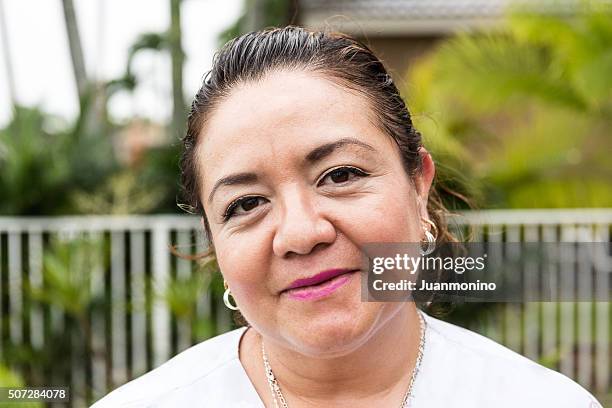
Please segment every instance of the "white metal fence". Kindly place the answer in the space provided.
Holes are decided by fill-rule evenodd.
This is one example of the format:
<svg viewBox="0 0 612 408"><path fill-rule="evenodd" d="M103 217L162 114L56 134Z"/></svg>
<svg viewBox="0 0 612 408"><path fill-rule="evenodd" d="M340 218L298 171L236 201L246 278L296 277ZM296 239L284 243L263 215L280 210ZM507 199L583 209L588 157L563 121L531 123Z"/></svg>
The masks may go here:
<svg viewBox="0 0 612 408"><path fill-rule="evenodd" d="M84 326L89 332L86 358L75 354L66 355L70 368L68 377L54 378L53 369L38 380L59 385L71 385L74 406L84 406L118 385L160 364L198 340L193 325L173 315L164 297L151 295L165 292L171 279L187 279L198 272L196 263L173 256L168 249L172 243L183 253L200 253L206 246L198 219L187 216L92 216L88 217L0 217L0 358L5 361L14 361L6 352L14 353L17 345L25 345L32 350L44 350L51 338L50 333L62 330L67 323L66 311L51 302L32 298L27 294L47 286L45 260L53 239L67 242L76 237L85 237L97 243L101 261L87 271L87 291L111 305L96 312L88 311ZM596 393L608 393L610 389L610 302L543 303L505 304L501 313L492 314L485 323L470 327L537 361L547 363ZM582 210L514 210L469 212L456 219L457 224L473 227L474 239L492 242L559 241L610 242L612 209L586 209ZM230 314L208 290L196 301L194 318L210 322L214 334L231 328ZM593 286L599 292L597 298L602 299L610 293L610 271L606 271ZM77 331L66 329L72 345L83 341ZM18 370L28 370L27 366L18 366Z"/></svg>
<svg viewBox="0 0 612 408"><path fill-rule="evenodd" d="M73 359L69 377L56 377L61 370L46 373L46 385L71 385L74 406L85 406L87 402L96 399L116 386L157 366L195 341L191 326L171 318L167 302L159 295L164 293L170 279L188 277L197 272L196 263L173 256L168 249L172 243L181 253L192 254L205 249L206 245L198 220L192 217L180 216L91 216L83 217L24 218L0 217L0 314L2 321L0 328L0 353L6 354L6 350L15 350L8 345L27 343L33 350L43 350L50 339L46 339L50 332L62 330L66 322L65 311L50 302L26 301L30 292L45 286L43 260L48 255L53 238L64 243L79 238L97 242L100 260L87 270L91 295L104 299L109 306L100 313L88 313L91 345L90 362L79 361L78 356L70 355L64 357ZM231 328L231 316L211 298L209 293L203 293L195 310L199 318L208 318L215 323L214 332L224 332ZM65 341L82 342L82 338L72 338ZM4 361L11 361L11 356L3 355Z"/></svg>
<svg viewBox="0 0 612 408"><path fill-rule="evenodd" d="M565 271L566 283L572 288L564 288L582 292L582 299L597 299L592 302L529 302L521 304L504 304L502 313L494 315L484 324L473 329L482 333L533 360L542 362L570 377L588 389L599 394L608 394L610 390L610 366L612 349L610 345L611 297L610 275L612 263L609 252L602 268L593 280L593 276L580 270L580 263L566 258L577 254L566 254L565 265L576 265L576 270ZM503 242L602 242L609 243L612 221L612 209L577 209L573 210L494 210L470 213L465 213L461 222L472 227L474 241Z"/></svg>

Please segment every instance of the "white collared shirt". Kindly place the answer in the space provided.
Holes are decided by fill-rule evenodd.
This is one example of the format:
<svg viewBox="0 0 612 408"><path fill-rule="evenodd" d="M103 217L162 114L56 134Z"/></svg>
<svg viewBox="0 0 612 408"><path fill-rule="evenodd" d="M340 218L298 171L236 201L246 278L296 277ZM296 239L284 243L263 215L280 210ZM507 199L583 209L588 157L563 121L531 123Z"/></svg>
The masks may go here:
<svg viewBox="0 0 612 408"><path fill-rule="evenodd" d="M593 396L578 384L561 374L546 368L481 335L423 314L427 322L426 340L421 366L413 387L413 397L410 406L414 408L540 408L544 407L565 408L602 408ZM243 327L215 337L187 349L159 367L120 387L94 404L91 408L200 408L265 408L240 361L238 351L240 340L247 327Z"/></svg>

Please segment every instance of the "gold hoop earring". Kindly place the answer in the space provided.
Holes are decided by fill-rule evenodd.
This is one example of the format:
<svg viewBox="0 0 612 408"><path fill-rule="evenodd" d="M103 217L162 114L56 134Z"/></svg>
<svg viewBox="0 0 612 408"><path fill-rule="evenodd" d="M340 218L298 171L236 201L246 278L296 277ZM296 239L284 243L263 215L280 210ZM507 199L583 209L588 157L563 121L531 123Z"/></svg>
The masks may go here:
<svg viewBox="0 0 612 408"><path fill-rule="evenodd" d="M422 217L421 216L421 220L430 225L434 231L434 241L437 240L438 234L438 229L435 223L429 219Z"/></svg>
<svg viewBox="0 0 612 408"><path fill-rule="evenodd" d="M231 291L226 281L224 279L224 285L225 291L223 297L223 301L226 307L231 310L237 310L240 308L236 305L231 303L229 298L231 294Z"/></svg>

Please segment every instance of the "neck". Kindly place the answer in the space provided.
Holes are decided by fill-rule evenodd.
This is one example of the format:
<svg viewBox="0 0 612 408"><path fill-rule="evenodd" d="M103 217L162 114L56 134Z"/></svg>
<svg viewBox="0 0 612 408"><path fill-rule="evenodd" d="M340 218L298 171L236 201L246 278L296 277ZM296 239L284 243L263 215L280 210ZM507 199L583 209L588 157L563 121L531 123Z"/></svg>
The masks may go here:
<svg viewBox="0 0 612 408"><path fill-rule="evenodd" d="M397 401L398 406L407 390L417 358L420 340L420 321L414 303L406 303L386 321L361 345L349 353L341 356L328 358L315 358L307 356L269 341L265 342L266 353L275 376L287 401L291 403L292 408L300 403L310 406L330 406L331 402L342 402L354 407L357 402L374 401Z"/></svg>

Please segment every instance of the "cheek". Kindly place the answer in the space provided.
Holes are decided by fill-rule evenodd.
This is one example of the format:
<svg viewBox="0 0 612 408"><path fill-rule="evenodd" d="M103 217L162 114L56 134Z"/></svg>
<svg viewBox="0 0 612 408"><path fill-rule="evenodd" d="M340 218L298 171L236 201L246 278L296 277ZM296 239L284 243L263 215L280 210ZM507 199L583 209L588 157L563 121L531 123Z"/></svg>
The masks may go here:
<svg viewBox="0 0 612 408"><path fill-rule="evenodd" d="M339 226L350 238L354 243L359 244L367 242L420 242L420 223L415 201L416 197L411 185L398 182L393 183L387 183L383 186L377 186L374 192L368 194L348 207L342 207L341 211L335 210L335 217Z"/></svg>
<svg viewBox="0 0 612 408"><path fill-rule="evenodd" d="M249 295L262 291L266 287L261 283L266 281L267 271L269 270L268 261L268 251L265 245L265 240L250 236L237 236L233 238L221 237L217 241L218 243L215 248L218 263L221 272L231 288L233 294L240 299L249 299Z"/></svg>

